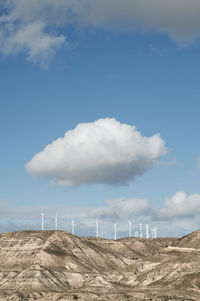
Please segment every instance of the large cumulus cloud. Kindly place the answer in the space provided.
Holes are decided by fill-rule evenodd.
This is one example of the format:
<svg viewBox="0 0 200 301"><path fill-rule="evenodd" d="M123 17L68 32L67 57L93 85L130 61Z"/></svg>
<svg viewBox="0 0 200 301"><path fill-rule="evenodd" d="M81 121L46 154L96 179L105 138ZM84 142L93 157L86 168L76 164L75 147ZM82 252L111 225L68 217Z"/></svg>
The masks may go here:
<svg viewBox="0 0 200 301"><path fill-rule="evenodd" d="M68 39L66 32L69 27L78 28L77 29L90 27L97 28L103 28L107 30L128 31L133 32L137 31L144 32L148 32L167 33L174 39L179 42L190 42L200 36L200 17L199 19L200 4L200 0L105 0L61 0L57 1L53 0L0 0L0 51L6 54L10 54L22 52L27 52L29 60L40 63L47 66L50 58L54 55L57 48L61 47Z"/></svg>
<svg viewBox="0 0 200 301"><path fill-rule="evenodd" d="M150 137L142 136L135 126L131 126L127 124L122 124L114 119L106 118L89 123L82 123L77 125L75 129L66 132L63 138L59 138L44 148L44 150L36 154L31 161L26 164L26 168L28 172L33 174L37 178L41 177L50 179L55 185L74 186L90 183L98 183L116 185L123 185L127 183L136 176L141 175L146 171L152 168L160 157L166 154L167 150L164 141L158 133Z"/></svg>

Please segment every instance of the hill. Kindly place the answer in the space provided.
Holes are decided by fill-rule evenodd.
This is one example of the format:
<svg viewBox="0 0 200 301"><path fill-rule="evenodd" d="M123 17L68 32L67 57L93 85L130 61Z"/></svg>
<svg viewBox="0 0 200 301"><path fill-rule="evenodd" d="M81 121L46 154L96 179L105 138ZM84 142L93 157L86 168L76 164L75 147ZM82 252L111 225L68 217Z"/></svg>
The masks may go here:
<svg viewBox="0 0 200 301"><path fill-rule="evenodd" d="M126 238L115 241L106 239L90 237L86 238L74 236L64 231L21 231L19 232L5 233L0 235L0 301L6 300L15 301L38 300L42 301L99 300L137 301L142 300L162 301L171 300L200 300L200 230L180 239L166 238L149 239L131 238Z"/></svg>

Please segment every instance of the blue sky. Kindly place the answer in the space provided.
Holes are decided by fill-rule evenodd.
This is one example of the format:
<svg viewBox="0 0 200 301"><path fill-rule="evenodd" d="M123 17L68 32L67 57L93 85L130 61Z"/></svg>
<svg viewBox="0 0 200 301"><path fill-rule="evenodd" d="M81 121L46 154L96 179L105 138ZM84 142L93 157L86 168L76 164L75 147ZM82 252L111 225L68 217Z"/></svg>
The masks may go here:
<svg viewBox="0 0 200 301"><path fill-rule="evenodd" d="M1 143L0 170L0 197L2 210L1 217L2 222L1 231L20 229L24 227L31 227L26 217L30 215L39 222L40 209L46 207L52 220L55 210L60 210L61 222L66 218L70 228L70 220L77 208L77 217L84 212L81 222L95 218L94 210L111 206L110 211L116 209L104 201L123 199L134 203L136 198L139 205L141 199L148 200L149 207L138 213L132 212L131 218L138 223L148 221L153 224L159 224L161 235L174 235L172 229L167 229L167 223L174 226L177 235L191 231L198 227L198 221L200 210L200 191L199 187L200 173L198 162L200 155L199 128L200 96L199 80L200 76L199 43L200 28L197 23L192 33L188 34L187 27L183 29L181 20L178 28L160 30L163 25L156 24L156 30L152 30L150 25L145 25L145 31L137 27L126 30L121 30L100 24L96 25L89 23L85 26L72 23L56 26L54 22L34 19L34 11L32 17L25 23L22 12L17 18L21 27L13 22L16 32L9 33L10 40L15 39L14 46L18 51L10 50L5 35L0 36L1 42L8 46L1 47L0 66L0 139ZM33 174L26 172L25 165L38 153L51 143L81 123L92 123L101 118L115 118L120 124L135 125L142 136L149 137L159 133L166 144L169 153L160 157L153 166L124 185L96 184L89 183L70 187L66 186L52 185L48 179L41 178L35 179ZM30 53L33 49L32 42L38 43L44 38L41 31L36 40L36 34L29 35L29 40L20 44L15 36L17 32L29 26L32 22L32 18L37 21L47 22L43 35L54 35L54 38L65 37L66 42L54 48L54 52L48 55L50 45L30 57ZM180 190L188 195L180 199L177 216L171 213L176 206L172 198ZM13 6L2 12L1 17L15 13L17 4L13 0ZM125 213L116 220L121 224L121 232L123 235L127 217ZM167 197L171 200L168 210L162 213ZM7 23L0 20L0 27L3 33ZM114 220L102 214L102 220L106 218L106 224ZM23 1L19 1L19 7L23 13ZM86 225L81 232L90 233ZM177 18L181 19L181 12L177 12ZM174 36L176 32L182 32L178 37ZM190 201L192 205L192 210L188 209ZM144 13L141 9L141 20ZM51 6L52 11L57 9Z"/></svg>

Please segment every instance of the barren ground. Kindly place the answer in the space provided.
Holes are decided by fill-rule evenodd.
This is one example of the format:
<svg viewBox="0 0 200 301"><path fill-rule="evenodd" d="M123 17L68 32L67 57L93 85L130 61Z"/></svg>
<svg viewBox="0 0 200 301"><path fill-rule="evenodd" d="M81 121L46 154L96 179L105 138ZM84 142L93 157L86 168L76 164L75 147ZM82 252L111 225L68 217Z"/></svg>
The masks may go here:
<svg viewBox="0 0 200 301"><path fill-rule="evenodd" d="M124 238L116 241L92 237L84 238L74 236L64 231L21 231L19 232L5 233L0 235L0 301L19 301L34 300L47 301L94 300L137 301L144 300L161 301L174 300L178 301L200 300L200 230L180 239L172 238L144 239L136 238Z"/></svg>

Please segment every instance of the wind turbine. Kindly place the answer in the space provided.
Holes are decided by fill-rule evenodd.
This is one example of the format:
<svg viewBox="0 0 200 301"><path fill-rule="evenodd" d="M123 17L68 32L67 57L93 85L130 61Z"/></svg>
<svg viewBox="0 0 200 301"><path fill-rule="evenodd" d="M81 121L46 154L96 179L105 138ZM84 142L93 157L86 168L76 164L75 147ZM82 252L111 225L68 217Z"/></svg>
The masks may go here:
<svg viewBox="0 0 200 301"><path fill-rule="evenodd" d="M43 232L44 230L44 209L42 209L41 214L41 226Z"/></svg>
<svg viewBox="0 0 200 301"><path fill-rule="evenodd" d="M149 226L150 225L146 224L146 237L148 240L149 236Z"/></svg>
<svg viewBox="0 0 200 301"><path fill-rule="evenodd" d="M157 238L157 227L155 225L153 229L154 238Z"/></svg>
<svg viewBox="0 0 200 301"><path fill-rule="evenodd" d="M116 241L117 237L117 224L115 222L114 227L114 238Z"/></svg>
<svg viewBox="0 0 200 301"><path fill-rule="evenodd" d="M58 228L58 217L56 212L55 221L55 229L57 232Z"/></svg>
<svg viewBox="0 0 200 301"><path fill-rule="evenodd" d="M128 220L129 228L129 237L132 237L132 225L130 220Z"/></svg>
<svg viewBox="0 0 200 301"><path fill-rule="evenodd" d="M140 230L140 238L144 237L143 236L142 229L142 224L141 223L139 224Z"/></svg>
<svg viewBox="0 0 200 301"><path fill-rule="evenodd" d="M74 236L75 232L75 223L73 219L72 221L72 233Z"/></svg>
<svg viewBox="0 0 200 301"><path fill-rule="evenodd" d="M97 216L96 223L96 237L99 237L99 223L98 218Z"/></svg>

